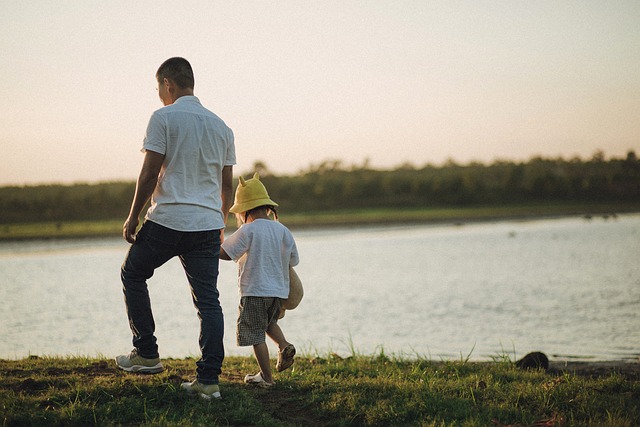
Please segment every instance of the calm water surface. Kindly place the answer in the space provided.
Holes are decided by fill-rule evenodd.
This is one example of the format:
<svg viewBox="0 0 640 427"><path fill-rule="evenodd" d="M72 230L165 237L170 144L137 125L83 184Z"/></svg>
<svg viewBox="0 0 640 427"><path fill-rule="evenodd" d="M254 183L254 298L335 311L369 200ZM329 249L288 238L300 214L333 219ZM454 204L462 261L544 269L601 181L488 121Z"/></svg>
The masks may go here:
<svg viewBox="0 0 640 427"><path fill-rule="evenodd" d="M381 352L409 357L485 360L504 355L513 358L537 349L556 359L614 360L640 357L640 215L624 215L611 220L573 218L447 226L381 227L301 231L295 233L302 261L297 269L305 287L305 296L299 308L289 312L280 323L289 340L304 353L372 354ZM129 245L119 239L0 243L0 358L20 358L30 355L82 355L111 357L131 350L130 339L118 271ZM197 354L198 319L192 305L188 285L179 262L174 259L158 270L149 283L161 357L184 357ZM235 321L238 300L235 263L222 262L219 284L224 312L227 355L249 355L252 350L235 346Z"/></svg>

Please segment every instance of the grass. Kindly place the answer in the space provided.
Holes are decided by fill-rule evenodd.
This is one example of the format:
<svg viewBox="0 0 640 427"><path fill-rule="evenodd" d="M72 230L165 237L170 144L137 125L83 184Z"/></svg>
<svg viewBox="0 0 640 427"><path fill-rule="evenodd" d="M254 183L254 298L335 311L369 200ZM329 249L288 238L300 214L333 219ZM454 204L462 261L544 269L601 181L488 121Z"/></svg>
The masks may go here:
<svg viewBox="0 0 640 427"><path fill-rule="evenodd" d="M372 208L357 210L326 211L309 213L283 213L280 218L284 224L292 228L357 225L428 223L462 223L468 221L488 221L492 220L575 215L606 214L640 211L640 204L596 204L592 205L576 204L550 204L548 205L527 205L476 207L406 209L392 208ZM123 220L85 221L69 221L7 224L0 224L0 240L18 240L42 238L114 237L121 235ZM228 226L232 232L235 221L231 216Z"/></svg>
<svg viewBox="0 0 640 427"><path fill-rule="evenodd" d="M243 376L256 370L255 360L247 357L228 357L225 361L221 384L223 399L209 402L180 391L180 383L192 379L195 363L194 359L164 360L166 370L158 375L131 374L118 370L110 359L74 357L34 357L11 361L0 360L0 421L3 426L26 425L142 425L165 426L207 425L230 426L334 426L367 425L376 426L633 426L640 425L640 379L613 373L593 378L567 373L551 374L541 371L521 371L505 358L494 362L476 363L465 360L451 361L410 360L387 356L382 352L374 356L353 355L345 359L335 355L297 357L294 368L276 375L277 386L269 390L253 388L242 383Z"/></svg>
<svg viewBox="0 0 640 427"><path fill-rule="evenodd" d="M121 235L124 220L106 220L104 221L71 221L28 223L6 224L0 225L0 240L17 240L43 238L63 238L86 237L113 236Z"/></svg>

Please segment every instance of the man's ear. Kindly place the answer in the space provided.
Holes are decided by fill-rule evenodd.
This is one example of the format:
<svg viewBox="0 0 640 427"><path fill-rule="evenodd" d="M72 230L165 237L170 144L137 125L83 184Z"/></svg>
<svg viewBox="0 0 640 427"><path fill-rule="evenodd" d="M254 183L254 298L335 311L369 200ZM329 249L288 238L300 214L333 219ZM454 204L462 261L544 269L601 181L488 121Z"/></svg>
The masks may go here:
<svg viewBox="0 0 640 427"><path fill-rule="evenodd" d="M163 83L167 89L171 92L173 91L175 87L175 83L172 80L165 77L164 79L163 77Z"/></svg>

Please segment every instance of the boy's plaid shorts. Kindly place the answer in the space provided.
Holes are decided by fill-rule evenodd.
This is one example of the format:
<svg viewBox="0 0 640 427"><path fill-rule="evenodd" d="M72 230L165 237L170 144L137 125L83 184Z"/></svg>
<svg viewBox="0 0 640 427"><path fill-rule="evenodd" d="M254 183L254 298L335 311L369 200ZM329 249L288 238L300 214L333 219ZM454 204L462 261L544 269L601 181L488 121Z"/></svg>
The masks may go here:
<svg viewBox="0 0 640 427"><path fill-rule="evenodd" d="M264 343L266 331L270 324L276 323L281 306L281 299L276 297L266 297L246 296L240 298L240 304L238 309L237 332L237 346L251 346Z"/></svg>

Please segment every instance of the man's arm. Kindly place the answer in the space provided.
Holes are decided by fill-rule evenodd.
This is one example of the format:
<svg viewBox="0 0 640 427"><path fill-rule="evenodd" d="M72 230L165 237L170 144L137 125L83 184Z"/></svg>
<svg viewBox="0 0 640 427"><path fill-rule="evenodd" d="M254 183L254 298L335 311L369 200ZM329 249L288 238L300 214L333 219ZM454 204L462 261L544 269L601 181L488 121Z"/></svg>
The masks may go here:
<svg viewBox="0 0 640 427"><path fill-rule="evenodd" d="M123 226L123 236L128 243L135 243L135 238L136 230L139 223L139 217L144 207L151 196L157 184L158 178L165 156L155 152L147 150L145 153L145 157L137 182L136 188L129 215Z"/></svg>
<svg viewBox="0 0 640 427"><path fill-rule="evenodd" d="M224 166L222 172L221 192L222 206L222 210L225 226L227 221L229 212L233 202L233 166ZM221 239L224 240L224 230L222 230L221 235Z"/></svg>

